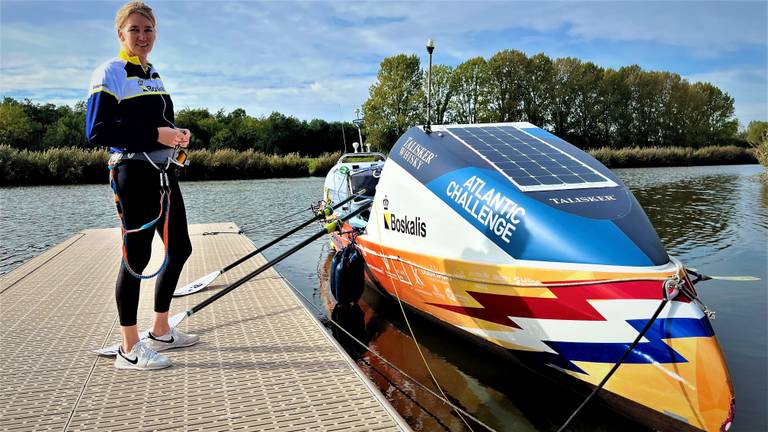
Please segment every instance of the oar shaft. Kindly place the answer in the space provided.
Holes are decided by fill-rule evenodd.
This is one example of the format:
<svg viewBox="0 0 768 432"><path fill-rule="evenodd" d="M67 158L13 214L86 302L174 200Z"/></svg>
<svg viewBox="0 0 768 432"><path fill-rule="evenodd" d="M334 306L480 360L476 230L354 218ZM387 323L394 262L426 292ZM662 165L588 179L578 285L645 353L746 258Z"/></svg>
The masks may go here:
<svg viewBox="0 0 768 432"><path fill-rule="evenodd" d="M329 224L325 228L293 247L278 256L240 279L234 282L214 295L208 298L186 312L188 316L198 312L204 308L261 273L272 267L297 251L323 236L334 230L331 226L336 224L335 223ZM368 204L364 205L339 220L343 221L358 215L371 206L371 201Z"/></svg>
<svg viewBox="0 0 768 432"><path fill-rule="evenodd" d="M318 215L296 227L290 230L278 237L274 239L266 244L259 247L255 250L227 266L222 269L222 273L223 273L239 265L258 254L274 245L280 241L311 224L319 219L323 215Z"/></svg>
<svg viewBox="0 0 768 432"><path fill-rule="evenodd" d="M321 213L279 236L266 244L261 246L255 250L223 268L221 272L224 273L233 268L239 265L279 242L285 238L297 232L325 216L322 212ZM333 206L331 210L335 210L357 197L362 193L366 193L364 189L357 194L351 196Z"/></svg>

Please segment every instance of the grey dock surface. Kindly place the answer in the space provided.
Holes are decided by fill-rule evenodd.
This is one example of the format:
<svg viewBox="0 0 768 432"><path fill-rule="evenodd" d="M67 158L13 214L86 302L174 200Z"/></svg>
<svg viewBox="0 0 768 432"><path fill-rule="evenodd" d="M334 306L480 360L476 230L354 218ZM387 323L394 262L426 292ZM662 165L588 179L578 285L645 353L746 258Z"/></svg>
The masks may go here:
<svg viewBox="0 0 768 432"><path fill-rule="evenodd" d="M113 366L114 358L98 357L91 350L118 342L120 334L114 297L114 285L121 258L120 235L117 229L85 230L0 278L0 431L76 430L252 430L256 431L335 430L407 430L407 426L295 296L284 279L272 268L184 322L179 329L201 335L201 342L194 347L166 352L175 364L169 369L148 372L117 370ZM256 248L233 224L190 225L193 253L180 279L179 286L221 268ZM208 289L194 295L173 299L171 316L194 305L266 262L261 255L219 277ZM151 322L154 280L143 282L139 310L139 327L146 330ZM161 244L156 240L153 258L146 271L156 269L162 257ZM223 231L235 233L203 236L206 231Z"/></svg>

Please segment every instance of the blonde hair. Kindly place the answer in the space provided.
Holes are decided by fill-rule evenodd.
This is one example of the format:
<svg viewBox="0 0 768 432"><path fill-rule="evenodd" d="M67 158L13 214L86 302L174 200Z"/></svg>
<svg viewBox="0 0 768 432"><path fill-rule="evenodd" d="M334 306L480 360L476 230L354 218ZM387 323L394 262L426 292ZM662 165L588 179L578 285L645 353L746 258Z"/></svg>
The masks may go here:
<svg viewBox="0 0 768 432"><path fill-rule="evenodd" d="M115 18L115 29L119 30L124 23L131 14L137 13L145 17L152 23L153 27L156 27L156 19L150 7L146 4L140 1L130 1L121 7L117 12Z"/></svg>

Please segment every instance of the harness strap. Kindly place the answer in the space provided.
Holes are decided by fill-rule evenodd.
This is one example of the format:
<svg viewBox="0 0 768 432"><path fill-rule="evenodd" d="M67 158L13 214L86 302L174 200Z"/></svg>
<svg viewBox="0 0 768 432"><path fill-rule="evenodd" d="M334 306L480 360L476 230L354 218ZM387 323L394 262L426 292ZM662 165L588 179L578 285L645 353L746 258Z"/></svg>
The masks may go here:
<svg viewBox="0 0 768 432"><path fill-rule="evenodd" d="M160 211L157 217L135 229L128 229L122 210L122 203L119 192L115 170L116 164L109 164L110 174L110 184L114 194L114 200L120 222L123 243L122 250L122 262L127 271L133 276L142 280L154 278L166 268L169 256L168 249L171 189L166 170L160 168L152 162L152 165L160 171ZM163 215L165 216L163 231L164 256L163 261L158 270L149 275L143 275L134 271L131 267L128 261L127 246L128 234L135 233L154 227Z"/></svg>

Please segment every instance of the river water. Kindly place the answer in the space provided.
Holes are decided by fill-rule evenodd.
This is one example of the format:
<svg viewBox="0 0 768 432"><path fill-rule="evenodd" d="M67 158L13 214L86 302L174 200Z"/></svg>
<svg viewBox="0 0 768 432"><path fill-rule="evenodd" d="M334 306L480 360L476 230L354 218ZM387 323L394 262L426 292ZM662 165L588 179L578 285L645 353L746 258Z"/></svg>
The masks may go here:
<svg viewBox="0 0 768 432"><path fill-rule="evenodd" d="M702 298L718 314L713 324L727 359L736 391L736 419L733 431L767 431L768 365L766 268L768 264L768 187L758 179L763 168L757 165L635 169L615 170L641 202L670 254L709 275L750 275L762 280L749 282L707 281L696 286ZM556 429L584 397L519 367L500 363L493 353L457 342L456 335L431 322L409 314L408 318L423 354L423 360L396 304L379 295L374 289L367 289L358 307L345 313L333 312L327 286L327 271L331 257L327 240L319 240L280 264L277 269L308 299L310 308L333 330L327 318L342 322L349 331L404 372L438 392L423 362L426 361L449 400L497 430L544 431ZM0 188L0 274L10 272L24 262L83 229L118 226L108 185ZM232 222L251 230L246 234L258 245L311 216L308 205L321 197L322 178L204 182L182 183L189 223ZM466 426L449 406L334 330L337 338L415 430L483 430L477 425ZM574 422L571 430L579 431L643 429L598 404L591 404ZM317 230L314 225L265 253L272 258Z"/></svg>

